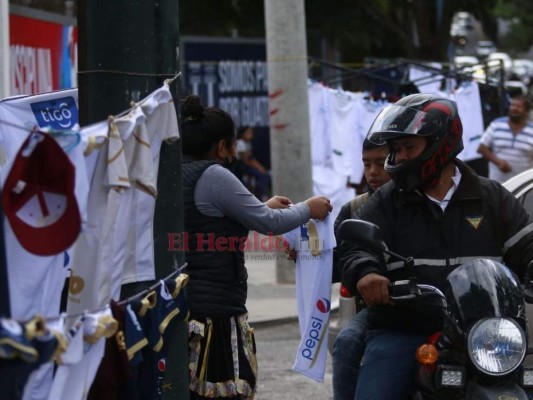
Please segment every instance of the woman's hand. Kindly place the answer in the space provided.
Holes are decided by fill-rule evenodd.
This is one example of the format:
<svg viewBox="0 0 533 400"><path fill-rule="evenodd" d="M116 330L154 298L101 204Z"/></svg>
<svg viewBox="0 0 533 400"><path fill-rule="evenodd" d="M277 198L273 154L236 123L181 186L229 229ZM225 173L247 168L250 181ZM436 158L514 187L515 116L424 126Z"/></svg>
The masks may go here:
<svg viewBox="0 0 533 400"><path fill-rule="evenodd" d="M332 208L330 201L327 197L321 196L315 196L310 198L305 201L310 210L310 218L322 220L331 212Z"/></svg>
<svg viewBox="0 0 533 400"><path fill-rule="evenodd" d="M270 208L273 209L287 208L290 204L293 204L291 200L288 198L284 196L274 196L264 203L266 205Z"/></svg>

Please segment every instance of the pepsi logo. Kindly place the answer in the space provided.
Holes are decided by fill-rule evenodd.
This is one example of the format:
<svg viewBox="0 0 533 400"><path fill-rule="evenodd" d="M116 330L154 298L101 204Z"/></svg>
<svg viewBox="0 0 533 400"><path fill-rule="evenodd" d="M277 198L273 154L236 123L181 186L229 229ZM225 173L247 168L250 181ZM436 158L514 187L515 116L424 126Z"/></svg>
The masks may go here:
<svg viewBox="0 0 533 400"><path fill-rule="evenodd" d="M326 313L330 311L331 305L330 301L325 298L322 298L317 301L316 306L319 311L323 313Z"/></svg>
<svg viewBox="0 0 533 400"><path fill-rule="evenodd" d="M164 372L166 369L166 358L163 358L158 361L158 367L159 371Z"/></svg>

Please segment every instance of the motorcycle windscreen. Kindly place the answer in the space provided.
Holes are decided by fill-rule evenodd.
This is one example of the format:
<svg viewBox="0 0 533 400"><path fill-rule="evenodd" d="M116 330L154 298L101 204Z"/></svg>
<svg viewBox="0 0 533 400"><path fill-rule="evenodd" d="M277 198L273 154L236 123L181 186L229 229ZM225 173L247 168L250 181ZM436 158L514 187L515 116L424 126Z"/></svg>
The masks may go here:
<svg viewBox="0 0 533 400"><path fill-rule="evenodd" d="M477 259L471 262L466 263L457 268L448 275L445 287L445 294L449 302L449 309L455 318L461 322L463 327L469 326L474 322L482 318L493 317L523 317L524 309L524 303L521 288L518 281L508 268L497 262L485 259Z"/></svg>

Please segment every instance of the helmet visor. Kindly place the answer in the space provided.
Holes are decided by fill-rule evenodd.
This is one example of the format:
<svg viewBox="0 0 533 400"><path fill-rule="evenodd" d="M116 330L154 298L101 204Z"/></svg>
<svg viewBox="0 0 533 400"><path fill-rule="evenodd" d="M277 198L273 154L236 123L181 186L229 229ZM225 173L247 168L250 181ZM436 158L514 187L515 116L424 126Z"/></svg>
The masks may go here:
<svg viewBox="0 0 533 400"><path fill-rule="evenodd" d="M428 113L408 107L395 105L389 105L381 111L371 126L367 135L367 139L371 142L377 145L383 145L390 141L406 135L413 135L428 136L434 133L439 128L435 125L433 129L428 129Z"/></svg>

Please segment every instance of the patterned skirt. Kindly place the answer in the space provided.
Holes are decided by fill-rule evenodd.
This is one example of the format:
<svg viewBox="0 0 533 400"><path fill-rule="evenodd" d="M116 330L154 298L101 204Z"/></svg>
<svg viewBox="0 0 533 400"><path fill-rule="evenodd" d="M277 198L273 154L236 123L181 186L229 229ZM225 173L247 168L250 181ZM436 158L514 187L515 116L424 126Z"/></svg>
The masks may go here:
<svg viewBox="0 0 533 400"><path fill-rule="evenodd" d="M235 399L250 400L254 398L256 390L257 366L256 349L253 329L249 325L247 320L248 314L231 317L208 318L191 315L189 322L189 350L190 396L191 400L198 399L230 398Z"/></svg>

